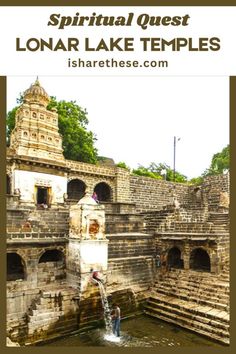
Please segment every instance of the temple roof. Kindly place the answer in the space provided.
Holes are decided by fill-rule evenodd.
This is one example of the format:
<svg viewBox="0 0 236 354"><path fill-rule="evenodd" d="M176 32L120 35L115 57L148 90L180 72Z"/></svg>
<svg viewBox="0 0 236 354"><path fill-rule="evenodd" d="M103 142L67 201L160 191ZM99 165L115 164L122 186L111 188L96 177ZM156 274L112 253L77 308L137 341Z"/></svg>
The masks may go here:
<svg viewBox="0 0 236 354"><path fill-rule="evenodd" d="M46 107L50 100L50 97L45 90L40 84L40 83L37 76L37 78L36 81L24 92L23 99L25 103L33 104L37 104L42 105Z"/></svg>

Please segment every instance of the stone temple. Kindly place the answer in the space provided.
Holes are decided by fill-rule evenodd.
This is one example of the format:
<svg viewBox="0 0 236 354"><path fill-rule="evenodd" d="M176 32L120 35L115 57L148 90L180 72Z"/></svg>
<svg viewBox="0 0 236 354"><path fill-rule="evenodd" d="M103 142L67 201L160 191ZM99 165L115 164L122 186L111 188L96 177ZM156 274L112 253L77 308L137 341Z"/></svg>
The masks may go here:
<svg viewBox="0 0 236 354"><path fill-rule="evenodd" d="M33 344L80 330L104 325L103 312L99 290L91 280L91 268L98 270L103 277L109 303L119 302L123 318L140 312L188 329L225 344L229 344L229 174L207 177L201 185L195 186L136 176L112 163L91 164L67 160L63 157L62 140L58 130L58 115L56 110L47 110L49 96L37 80L24 94L23 101L16 114L16 125L11 135L10 146L7 150L7 336L9 341L25 345ZM91 197L95 190L101 203L96 203Z"/></svg>

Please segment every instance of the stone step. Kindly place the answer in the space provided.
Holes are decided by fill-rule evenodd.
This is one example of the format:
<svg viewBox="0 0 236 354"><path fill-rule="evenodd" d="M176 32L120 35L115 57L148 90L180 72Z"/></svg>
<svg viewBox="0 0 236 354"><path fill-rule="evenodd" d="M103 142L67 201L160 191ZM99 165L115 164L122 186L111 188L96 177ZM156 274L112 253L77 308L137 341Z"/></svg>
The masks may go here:
<svg viewBox="0 0 236 354"><path fill-rule="evenodd" d="M220 322L218 322L214 320L210 320L206 318L199 316L191 315L190 313L178 311L174 310L173 312L170 308L166 308L165 306L161 306L153 308L154 307L146 305L145 310L146 311L150 313L158 315L159 314L164 315L169 318L173 318L180 321L181 322L185 322L193 324L195 328L202 328L207 329L210 333L214 333L218 335L223 333L223 336L228 337L229 337L229 326L225 325L221 325Z"/></svg>
<svg viewBox="0 0 236 354"><path fill-rule="evenodd" d="M74 309L74 302L72 305L71 303L65 304L63 300L63 302L62 307L56 306L58 307L53 307L53 308L50 306L37 305L37 308L33 308L29 310L29 314L33 316L37 316L38 314L42 314L47 312L48 313L60 312L61 311L60 308L65 312L69 312L69 311Z"/></svg>
<svg viewBox="0 0 236 354"><path fill-rule="evenodd" d="M162 303L166 305L167 306L171 306L174 308L183 309L194 314L199 314L199 313L203 314L208 318L213 319L217 318L216 317L220 319L220 321L224 322L228 325L230 316L228 311L221 310L213 308L210 306L198 304L195 302L188 301L176 298L177 297L169 296L162 294L152 293L149 298L149 300L154 302L157 303Z"/></svg>
<svg viewBox="0 0 236 354"><path fill-rule="evenodd" d="M173 292L177 295L184 293L186 293L187 296L196 295L202 299L206 300L210 298L211 300L216 302L220 301L222 303L227 305L229 302L229 296L228 296L224 294L216 293L218 292L213 290L215 289L210 289L213 291L203 291L199 289L187 287L188 286L181 286L181 284L178 284L178 287L174 286L172 286L169 284L158 283L155 287L157 291L160 289L169 291Z"/></svg>
<svg viewBox="0 0 236 354"><path fill-rule="evenodd" d="M147 306L155 309L156 308L167 310L173 313L186 316L186 317L198 320L204 323L211 324L216 327L221 328L228 331L229 329L229 316L228 312L216 310L209 307L203 306L199 306L193 303L189 302L179 301L175 299L171 300L161 299L151 297L147 302Z"/></svg>
<svg viewBox="0 0 236 354"><path fill-rule="evenodd" d="M46 312L42 312L35 314L35 313L31 316L28 317L30 324L47 321L51 321L53 319L58 318L64 314L64 311L48 311Z"/></svg>
<svg viewBox="0 0 236 354"><path fill-rule="evenodd" d="M216 275L209 273L206 274L192 270L183 270L172 268L168 273L168 278L174 278L178 280L182 278L185 280L192 281L197 281L201 282L205 285L206 284L215 284L217 281L217 285L225 287L229 286L227 285L229 284L222 279L221 280L221 275Z"/></svg>
<svg viewBox="0 0 236 354"><path fill-rule="evenodd" d="M212 301L199 298L200 297L189 296L186 294L175 294L175 292L166 290L166 289L159 289L155 292L169 296L175 297L179 299L188 301L195 302L202 305L210 306L210 307L225 311L229 310L229 306L224 304L212 302Z"/></svg>
<svg viewBox="0 0 236 354"><path fill-rule="evenodd" d="M198 333L199 334L215 340L225 344L229 344L229 333L221 330L217 331L212 328L212 326L209 326L205 324L202 324L196 321L189 320L183 317L176 317L170 313L169 312L161 311L157 314L156 312L155 314L149 311L144 311L144 313L152 317L154 317L162 320L169 323L172 323L179 326L183 327L187 329Z"/></svg>
<svg viewBox="0 0 236 354"><path fill-rule="evenodd" d="M161 282L163 285L181 288L185 288L190 290L190 291L215 293L222 294L222 296L228 296L229 294L229 284L227 284L223 285L217 282L213 283L208 283L200 282L193 280L183 280L185 279L177 280L179 279L175 280L168 278L164 278ZM216 290L216 286L217 284L217 288ZM157 285L158 287L158 282Z"/></svg>
<svg viewBox="0 0 236 354"><path fill-rule="evenodd" d="M32 324L29 328L29 333L28 331L29 336L34 334L36 332L40 333L42 331L46 331L48 336L49 333L61 332L59 333L67 332L73 328L77 327L78 326L76 318L71 318L69 319L62 319L64 320L60 322L59 320L57 321L53 320L49 322L43 321L40 323L36 323Z"/></svg>
<svg viewBox="0 0 236 354"><path fill-rule="evenodd" d="M186 281L182 280L178 281L174 281L171 279L167 278L157 282L155 285L156 287L163 286L170 288L177 289L175 288L182 289L183 289L190 292L205 294L211 297L212 293L218 296L221 296L226 299L229 297L229 287L220 287L216 289L216 283L211 285L207 286L206 285L201 283L197 283L193 281Z"/></svg>
<svg viewBox="0 0 236 354"><path fill-rule="evenodd" d="M197 288L201 287L201 289L208 289L213 287L215 288L217 283L217 288L227 293L229 289L229 282L224 280L222 276L221 281L214 279L216 280L208 280L193 278L188 278L183 276L177 277L171 275L166 273L163 277L163 281L174 284L180 284L178 283L184 284L188 286L197 287Z"/></svg>
<svg viewBox="0 0 236 354"><path fill-rule="evenodd" d="M35 306L37 307L32 309L35 310L42 310L41 313L43 310L47 311L45 310L50 310L54 311L55 309L55 312L58 307L59 309L59 305L58 303L54 304L54 302L43 302L45 303L40 303ZM67 303L69 304L64 304L64 302L63 300L62 306L63 310L65 308L66 310L66 307L70 305L70 302Z"/></svg>

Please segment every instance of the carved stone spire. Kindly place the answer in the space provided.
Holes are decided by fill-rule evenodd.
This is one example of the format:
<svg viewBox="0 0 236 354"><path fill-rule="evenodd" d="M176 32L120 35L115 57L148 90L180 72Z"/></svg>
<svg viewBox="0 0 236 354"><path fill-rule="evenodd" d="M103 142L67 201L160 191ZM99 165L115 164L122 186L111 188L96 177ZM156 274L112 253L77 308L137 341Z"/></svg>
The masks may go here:
<svg viewBox="0 0 236 354"><path fill-rule="evenodd" d="M58 115L55 109L51 111L47 110L47 106L50 100L50 97L40 83L37 76L36 81L24 92L23 99L23 104L18 109L16 113L16 120L15 127L11 135L11 141L10 146L17 155L21 155L53 160L59 161L63 161L64 159L62 147L62 138L58 130Z"/></svg>

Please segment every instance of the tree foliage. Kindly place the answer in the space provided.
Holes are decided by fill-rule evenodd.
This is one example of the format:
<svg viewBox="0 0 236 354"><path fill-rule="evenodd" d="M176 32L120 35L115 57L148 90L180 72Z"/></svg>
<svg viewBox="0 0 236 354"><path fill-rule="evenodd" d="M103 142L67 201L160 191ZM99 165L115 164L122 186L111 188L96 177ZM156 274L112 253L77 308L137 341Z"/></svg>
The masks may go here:
<svg viewBox="0 0 236 354"><path fill-rule="evenodd" d="M127 163L123 162L118 162L116 165L116 166L127 170L130 171L130 167L125 164Z"/></svg>
<svg viewBox="0 0 236 354"><path fill-rule="evenodd" d="M189 180L189 184L200 185L202 182L203 184L203 177L201 176L197 177L194 177Z"/></svg>
<svg viewBox="0 0 236 354"><path fill-rule="evenodd" d="M58 116L58 120L59 132L62 136L62 145L64 153L65 158L73 160L91 163L97 163L97 150L94 146L96 139L93 133L87 130L88 121L87 114L86 110L82 109L75 101L66 102L65 100L57 101L55 97L51 97L51 99L48 105L47 109L51 110L53 108L57 109ZM14 107L7 115L7 143L9 146L10 138L10 134L13 129L15 125L15 117L16 111L18 107ZM22 103L22 97L17 101Z"/></svg>
<svg viewBox="0 0 236 354"><path fill-rule="evenodd" d="M58 119L59 131L63 139L62 144L65 158L84 162L95 163L97 162L97 151L94 145L96 139L93 133L87 130L88 121L87 114L86 110L84 110L78 105L73 101L68 102L63 100L57 101L55 97L51 97L51 100L47 108L50 110L55 107L57 110L58 115Z"/></svg>
<svg viewBox="0 0 236 354"><path fill-rule="evenodd" d="M167 164L163 163L161 163L157 164L153 162L147 167L146 167L139 165L139 167L138 168L133 170L132 172L137 175L149 177L157 179L164 179L168 181L172 181L184 183L187 182L187 177L177 171L175 171L175 177L174 175L174 171Z"/></svg>
<svg viewBox="0 0 236 354"><path fill-rule="evenodd" d="M8 112L6 120L6 136L7 146L11 145L10 144L10 135L15 126L15 118L16 112L18 108L18 106L17 106L12 109L12 110Z"/></svg>
<svg viewBox="0 0 236 354"><path fill-rule="evenodd" d="M212 158L210 167L203 173L203 176L207 176L221 174L225 172L229 171L230 167L230 148L228 144L226 147L222 149L222 151L215 154L214 154Z"/></svg>

